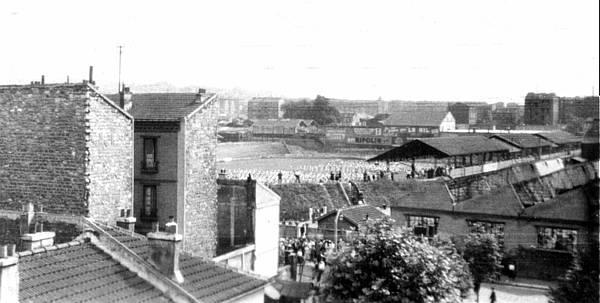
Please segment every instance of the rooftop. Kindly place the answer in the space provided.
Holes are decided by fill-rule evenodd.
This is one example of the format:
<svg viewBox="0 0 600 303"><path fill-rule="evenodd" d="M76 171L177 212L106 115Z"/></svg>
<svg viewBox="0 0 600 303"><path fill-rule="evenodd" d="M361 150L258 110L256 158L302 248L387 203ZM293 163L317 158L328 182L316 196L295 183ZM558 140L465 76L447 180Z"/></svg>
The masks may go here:
<svg viewBox="0 0 600 303"><path fill-rule="evenodd" d="M145 93L143 94L132 94L131 98L132 106L130 113L136 121L179 121L180 119L188 116L197 110L216 100L216 94L204 94L200 95L195 93ZM108 97L112 100L118 103L119 95L109 95Z"/></svg>
<svg viewBox="0 0 600 303"><path fill-rule="evenodd" d="M382 124L392 126L427 126L438 127L442 122L446 116L449 112L444 108L440 110L434 110L396 111L392 112L389 117L381 121Z"/></svg>
<svg viewBox="0 0 600 303"><path fill-rule="evenodd" d="M312 124L314 124L314 120L306 119L256 119L252 121L254 122L252 126L277 126L288 127L305 126L309 126Z"/></svg>
<svg viewBox="0 0 600 303"><path fill-rule="evenodd" d="M375 207L367 204L362 204L339 209L331 211L321 216L316 220L320 221L330 216L334 215L338 212L341 217L355 225L358 226L367 219L380 219L385 217L386 215Z"/></svg>
<svg viewBox="0 0 600 303"><path fill-rule="evenodd" d="M417 139L407 142L400 146L392 149L368 160L369 161L377 161L399 159L421 158L426 157L445 158L455 156L460 156L472 154L477 154L487 152L508 152L509 148L504 144L499 143L482 136L462 136L458 137L445 137L425 138Z"/></svg>
<svg viewBox="0 0 600 303"><path fill-rule="evenodd" d="M512 133L508 134L497 134L490 137L491 139L495 139L503 141L507 143L515 146L522 149L528 148L549 147L555 147L555 144L538 136L531 134L527 134L521 133L519 134ZM544 135L548 135L545 132Z"/></svg>

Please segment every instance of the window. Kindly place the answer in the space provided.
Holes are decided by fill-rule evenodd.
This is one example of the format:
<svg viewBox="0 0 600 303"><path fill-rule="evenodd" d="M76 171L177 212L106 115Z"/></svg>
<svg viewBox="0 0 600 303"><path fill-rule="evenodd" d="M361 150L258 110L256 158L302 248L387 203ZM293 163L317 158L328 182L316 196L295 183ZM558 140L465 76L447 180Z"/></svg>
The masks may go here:
<svg viewBox="0 0 600 303"><path fill-rule="evenodd" d="M437 217L418 216L412 215L407 215L407 227L412 228L415 235L422 235L428 237L432 237L436 235L437 231L439 218Z"/></svg>
<svg viewBox="0 0 600 303"><path fill-rule="evenodd" d="M504 228L505 224L500 222L478 221L468 220L467 222L470 233L481 234L491 234L495 236L501 249L504 247Z"/></svg>
<svg viewBox="0 0 600 303"><path fill-rule="evenodd" d="M142 173L158 173L157 148L157 137L143 137L143 150Z"/></svg>
<svg viewBox="0 0 600 303"><path fill-rule="evenodd" d="M577 230L571 229L558 228L550 227L537 227L538 235L538 248L561 250L573 250L577 244Z"/></svg>
<svg viewBox="0 0 600 303"><path fill-rule="evenodd" d="M157 185L143 185L143 202L142 217L147 218L156 218L157 214Z"/></svg>

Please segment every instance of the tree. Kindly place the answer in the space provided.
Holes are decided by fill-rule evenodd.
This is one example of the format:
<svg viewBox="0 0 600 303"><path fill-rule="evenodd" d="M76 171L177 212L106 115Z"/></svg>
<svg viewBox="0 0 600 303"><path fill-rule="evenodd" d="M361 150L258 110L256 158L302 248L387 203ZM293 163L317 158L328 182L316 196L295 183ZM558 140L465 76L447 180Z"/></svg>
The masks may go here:
<svg viewBox="0 0 600 303"><path fill-rule="evenodd" d="M312 101L304 100L283 104L284 118L293 119L311 119L320 125L326 125L334 123L338 123L341 119L341 115L337 109L329 105L329 100L322 96L318 95L315 100Z"/></svg>
<svg viewBox="0 0 600 303"><path fill-rule="evenodd" d="M347 302L455 302L460 301L463 279L469 280L470 276L463 261L456 251L448 246L441 245L437 247L429 244L427 238L418 238L406 231L394 232L391 228L392 221L388 219L381 220L368 220L366 225L351 242L349 247L332 260L329 269L324 278L322 289L323 293L331 299Z"/></svg>
<svg viewBox="0 0 600 303"><path fill-rule="evenodd" d="M463 257L465 261L469 264L469 268L473 278L474 290L477 296L477 301L479 301L479 291L481 284L486 281L494 280L498 275L501 268L500 262L502 257L498 243L494 235L486 233L470 234L465 242Z"/></svg>
<svg viewBox="0 0 600 303"><path fill-rule="evenodd" d="M551 303L573 303L577 302L586 303L590 302L599 303L599 270L598 251L597 247L581 255L577 253L574 254L571 265L563 277L559 278L559 283L557 287L550 290L549 294Z"/></svg>

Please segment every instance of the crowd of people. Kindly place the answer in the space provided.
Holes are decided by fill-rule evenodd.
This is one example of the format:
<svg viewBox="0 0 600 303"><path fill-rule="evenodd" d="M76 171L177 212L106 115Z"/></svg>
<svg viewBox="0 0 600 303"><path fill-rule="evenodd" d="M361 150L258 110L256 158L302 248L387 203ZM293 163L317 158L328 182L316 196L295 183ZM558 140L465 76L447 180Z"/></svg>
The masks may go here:
<svg viewBox="0 0 600 303"><path fill-rule="evenodd" d="M293 165L279 169L227 169L228 178L237 179L245 179L249 176L254 180L267 184L298 183L319 183L343 181L359 181L368 182L382 179L389 180L400 180L410 178L431 178L446 175L449 169L443 167L439 167L435 168L431 163L422 162L418 162L413 165L409 162L374 163L358 160L331 160L324 164L314 165Z"/></svg>
<svg viewBox="0 0 600 303"><path fill-rule="evenodd" d="M327 258L333 253L336 248L332 240L321 239L321 240L302 238L280 238L279 257L279 266L289 265L293 267L292 272L298 273L297 275L301 277L304 272L305 267L312 267L312 275L311 279L316 282L320 281L322 275L327 265ZM340 239L338 242L338 249L340 249L344 242Z"/></svg>

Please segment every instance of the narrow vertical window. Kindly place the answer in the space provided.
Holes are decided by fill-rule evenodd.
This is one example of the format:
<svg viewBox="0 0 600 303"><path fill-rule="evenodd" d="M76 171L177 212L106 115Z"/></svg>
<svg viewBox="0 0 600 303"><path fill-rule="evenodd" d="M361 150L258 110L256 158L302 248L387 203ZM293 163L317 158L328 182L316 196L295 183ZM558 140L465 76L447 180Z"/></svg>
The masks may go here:
<svg viewBox="0 0 600 303"><path fill-rule="evenodd" d="M156 187L155 185L147 185L143 187L144 193L143 197L144 197L143 201L144 205L143 211L144 217L150 218L154 218L157 214Z"/></svg>

